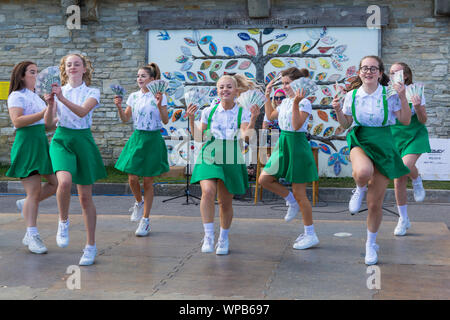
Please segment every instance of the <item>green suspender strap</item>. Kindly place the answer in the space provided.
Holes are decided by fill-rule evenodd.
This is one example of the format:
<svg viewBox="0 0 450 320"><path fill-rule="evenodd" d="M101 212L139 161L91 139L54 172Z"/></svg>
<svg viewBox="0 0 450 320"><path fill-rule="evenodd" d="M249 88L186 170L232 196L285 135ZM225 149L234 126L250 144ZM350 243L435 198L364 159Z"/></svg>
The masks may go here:
<svg viewBox="0 0 450 320"><path fill-rule="evenodd" d="M220 103L217 103L212 110L208 118L207 130L209 133L211 124L212 120L212 117L217 108L219 104ZM239 130L241 125L242 111L242 107L240 107L238 113L238 128Z"/></svg>
<svg viewBox="0 0 450 320"><path fill-rule="evenodd" d="M208 116L207 131L211 130L210 129L211 123L213 114L214 114L219 104L218 102L214 107L210 113L209 118Z"/></svg>
<svg viewBox="0 0 450 320"><path fill-rule="evenodd" d="M388 118L388 105L386 95L386 89L383 85L382 97L383 97L384 117L382 124L382 126L385 126L387 122ZM356 117L355 107L355 103L356 95L357 89L353 90L352 99L352 112L353 118L357 125L361 126Z"/></svg>
<svg viewBox="0 0 450 320"><path fill-rule="evenodd" d="M356 117L355 106L355 101L356 97L357 89L355 89L353 90L352 99L352 112L353 118L355 122L358 126L362 126L361 125L357 119Z"/></svg>
<svg viewBox="0 0 450 320"><path fill-rule="evenodd" d="M385 126L387 122L388 118L388 105L386 95L386 89L383 85L382 87L383 89L382 93L383 101L384 113L384 117L383 121L382 126Z"/></svg>
<svg viewBox="0 0 450 320"><path fill-rule="evenodd" d="M241 123L242 113L242 109L243 111L242 107L240 107L238 113L238 129L240 129Z"/></svg>

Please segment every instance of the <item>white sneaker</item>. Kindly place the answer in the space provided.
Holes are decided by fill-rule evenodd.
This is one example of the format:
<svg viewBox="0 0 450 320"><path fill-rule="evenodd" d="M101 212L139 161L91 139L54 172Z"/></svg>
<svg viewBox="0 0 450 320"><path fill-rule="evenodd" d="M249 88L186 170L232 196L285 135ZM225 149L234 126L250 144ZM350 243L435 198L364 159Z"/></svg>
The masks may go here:
<svg viewBox="0 0 450 320"><path fill-rule="evenodd" d="M228 239L224 240L223 239L219 239L216 246L216 255L227 255L229 252L229 241Z"/></svg>
<svg viewBox="0 0 450 320"><path fill-rule="evenodd" d="M150 231L150 226L149 221L143 218L142 218L135 233L135 235L139 237L143 237L148 235Z"/></svg>
<svg viewBox="0 0 450 320"><path fill-rule="evenodd" d="M19 212L21 213L21 217L24 218L23 212L23 208L26 200L25 198L23 199L18 200L17 199L16 204L18 211Z"/></svg>
<svg viewBox="0 0 450 320"><path fill-rule="evenodd" d="M80 266L86 266L94 264L95 258L97 253L97 249L96 248L90 249L86 248L82 250L84 251L83 255L80 260L79 263Z"/></svg>
<svg viewBox="0 0 450 320"><path fill-rule="evenodd" d="M62 248L64 248L68 246L69 242L69 222L63 223L60 220L58 224L58 229L56 237L56 241L58 246Z"/></svg>
<svg viewBox="0 0 450 320"><path fill-rule="evenodd" d="M302 250L310 248L318 244L319 244L319 240L316 234L312 235L300 234L298 238L295 241L293 247L295 249Z"/></svg>
<svg viewBox="0 0 450 320"><path fill-rule="evenodd" d="M362 201L366 192L366 190L363 190L356 188L352 190L352 192L353 194L349 202L349 211L353 214L358 213L360 209Z"/></svg>
<svg viewBox="0 0 450 320"><path fill-rule="evenodd" d="M294 203L286 202L286 204L288 207L287 214L285 215L284 220L287 222L289 222L295 218L298 213L300 209L300 208L297 202Z"/></svg>
<svg viewBox="0 0 450 320"><path fill-rule="evenodd" d="M135 222L139 221L142 217L143 216L144 202L138 203L139 202L135 202L134 206L129 209L130 212L132 212L130 219L131 221Z"/></svg>
<svg viewBox="0 0 450 320"><path fill-rule="evenodd" d="M414 198L416 202L421 202L424 200L425 196L425 190L423 187L422 180L420 176L416 179L417 180L412 182L413 190L414 194Z"/></svg>
<svg viewBox="0 0 450 320"><path fill-rule="evenodd" d="M366 248L365 263L367 265L372 265L377 264L378 261L377 252L379 249L379 247L376 243L372 245L366 244Z"/></svg>
<svg viewBox="0 0 450 320"><path fill-rule="evenodd" d="M409 218L406 221L400 217L398 221L398 223L394 231L394 235L397 236L403 236L405 235L407 231L411 226Z"/></svg>
<svg viewBox="0 0 450 320"><path fill-rule="evenodd" d="M42 239L41 239L39 234L38 234L31 236L27 233L26 233L22 241L22 243L26 246L28 246L28 249L33 253L40 254L47 253L47 249L43 243Z"/></svg>
<svg viewBox="0 0 450 320"><path fill-rule="evenodd" d="M205 235L203 239L203 242L201 250L202 253L210 253L214 251L214 239L213 237L209 237Z"/></svg>

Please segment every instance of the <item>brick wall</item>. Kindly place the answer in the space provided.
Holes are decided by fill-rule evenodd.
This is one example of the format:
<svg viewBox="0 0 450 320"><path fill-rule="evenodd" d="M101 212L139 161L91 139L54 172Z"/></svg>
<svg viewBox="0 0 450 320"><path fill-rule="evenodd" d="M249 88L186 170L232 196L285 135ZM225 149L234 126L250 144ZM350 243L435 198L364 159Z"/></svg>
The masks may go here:
<svg viewBox="0 0 450 320"><path fill-rule="evenodd" d="M94 114L92 131L106 164L114 163L132 131L132 124L123 124L119 121L108 86L117 79L130 92L136 90L135 77L138 66L145 63L146 43L145 39L146 33L139 30L137 16L138 10L152 10L174 8L189 10L200 10L204 9L225 10L229 8L246 10L246 2L237 0L179 1L158 0L137 2L125 1L98 1L99 22L83 22L81 30L69 30L65 27L66 19L60 1L8 1L0 0L0 81L9 81L10 73L15 64L25 59L35 61L40 68L58 64L61 57L70 52L80 52L88 56L92 60L94 67L93 86L102 89L101 106ZM426 95L429 120L427 125L431 137L448 138L450 125L449 104L450 96L448 86L449 30L448 17L433 17L433 0L425 1L378 1L376 5L386 5L390 7L389 25L382 31L382 56L387 68L395 61L404 61L412 67L415 80L426 83ZM8 163L10 150L14 136L5 101L0 101L0 163ZM330 2L319 0L292 1L282 0L272 0L272 7L349 6L355 5L362 6L373 4L366 1L338 1Z"/></svg>

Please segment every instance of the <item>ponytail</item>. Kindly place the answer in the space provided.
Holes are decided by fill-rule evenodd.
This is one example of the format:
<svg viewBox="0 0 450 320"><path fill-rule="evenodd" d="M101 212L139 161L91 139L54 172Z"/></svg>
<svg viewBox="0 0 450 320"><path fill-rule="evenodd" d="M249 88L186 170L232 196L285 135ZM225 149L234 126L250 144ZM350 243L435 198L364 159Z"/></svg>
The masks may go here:
<svg viewBox="0 0 450 320"><path fill-rule="evenodd" d="M299 69L295 67L292 67L282 71L281 74L283 76L287 76L293 81L303 77L309 77L310 73L309 73L308 69L305 68Z"/></svg>
<svg viewBox="0 0 450 320"><path fill-rule="evenodd" d="M147 65L140 68L141 69L145 70L149 76L150 77L155 79L156 80L162 79L161 78L161 73L159 68L157 64L153 62L152 62Z"/></svg>

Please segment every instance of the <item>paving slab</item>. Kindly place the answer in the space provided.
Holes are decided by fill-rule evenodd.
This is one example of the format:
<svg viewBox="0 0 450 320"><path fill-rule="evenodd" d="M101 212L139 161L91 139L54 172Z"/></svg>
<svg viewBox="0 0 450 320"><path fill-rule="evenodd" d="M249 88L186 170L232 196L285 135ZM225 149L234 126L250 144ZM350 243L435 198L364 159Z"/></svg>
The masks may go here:
<svg viewBox="0 0 450 320"><path fill-rule="evenodd" d="M0 299L70 299L203 300L236 300L348 299L362 300L381 299L450 299L450 233L445 222L413 222L407 237L393 237L396 220L395 216L384 220L377 239L380 249L378 266L381 276L381 289L367 289L368 275L364 259L366 228L364 218L347 216L347 220L317 218L315 224L320 243L317 247L307 250L294 250L291 246L303 227L298 218L289 223L284 222L283 215L271 206L260 206L254 216L248 214L246 207L237 208L230 235L230 255L218 257L215 253L205 254L200 252L203 231L198 206L183 206L178 215L151 215L151 236L139 238L134 235L137 223L130 222L128 214L99 214L96 232L98 253L94 266L80 267L81 290L68 290L67 282L73 274L66 274L68 266L77 265L85 239L85 230L81 214L71 214L70 245L63 249L56 246L55 236L57 216L53 213L41 213L39 219L39 231L49 251L46 255L31 254L21 243L24 232L24 223L19 214L13 212L0 214ZM352 236L341 238L334 236L339 232L346 232ZM329 210L340 211L340 206L328 206Z"/></svg>

